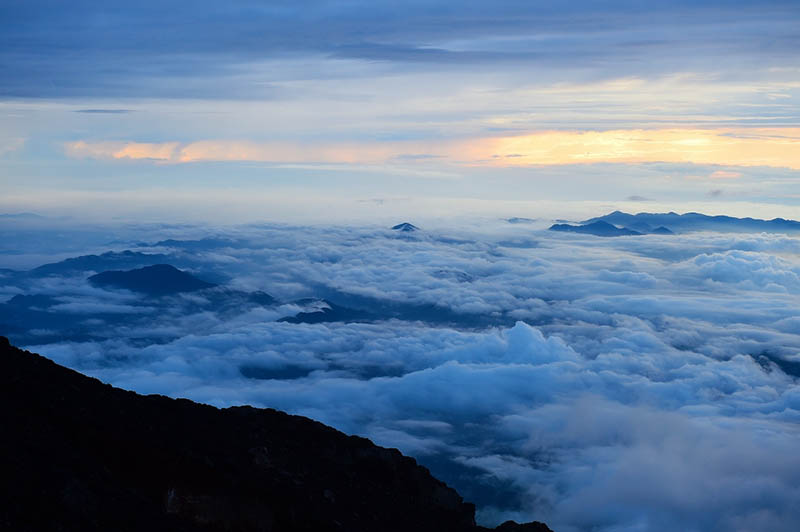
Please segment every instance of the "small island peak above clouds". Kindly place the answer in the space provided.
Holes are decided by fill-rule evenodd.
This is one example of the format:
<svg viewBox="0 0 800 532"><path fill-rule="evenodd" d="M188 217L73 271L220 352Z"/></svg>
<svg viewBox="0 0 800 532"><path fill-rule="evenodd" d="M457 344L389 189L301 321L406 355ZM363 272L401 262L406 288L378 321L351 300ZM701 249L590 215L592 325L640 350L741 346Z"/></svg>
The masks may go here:
<svg viewBox="0 0 800 532"><path fill-rule="evenodd" d="M800 402L800 84L797 0L496 2L363 0L62 2L28 0L1 3L0 20L0 335L65 367L124 390L186 399L216 407L271 408L310 419L408 456L475 506L475 526L518 532L538 520L558 532L647 532L702 531L795 532L800 529L800 462L796 458ZM214 511L249 507L254 490L221 493L227 472L275 464L270 450L256 444L209 460L186 459L207 482L190 493L177 486L145 503L117 484L108 497L212 520ZM312 519L323 506L341 514L305 529L357 532L384 529L373 518L400 515L357 505L341 484L360 477L363 460L330 474L302 466L285 486L315 504L295 515ZM91 520L111 503L92 482L115 460L107 451L85 462L77 440L57 439L60 455L22 445L31 465L73 456L99 474L66 482L32 482L25 493L47 493ZM221 526L230 532L280 532L286 518L262 510L258 525ZM401 501L406 485L390 475L369 486L374 495ZM47 432L57 420L45 412L16 421ZM168 430L162 449L193 449ZM320 459L350 447L320 440ZM433 490L432 500L459 509L449 491ZM0 527L15 506L0 499ZM137 530L158 531L143 512ZM203 443L227 448L222 431ZM7 402L5 413L24 412L25 405ZM68 525L53 517L49 529Z"/></svg>

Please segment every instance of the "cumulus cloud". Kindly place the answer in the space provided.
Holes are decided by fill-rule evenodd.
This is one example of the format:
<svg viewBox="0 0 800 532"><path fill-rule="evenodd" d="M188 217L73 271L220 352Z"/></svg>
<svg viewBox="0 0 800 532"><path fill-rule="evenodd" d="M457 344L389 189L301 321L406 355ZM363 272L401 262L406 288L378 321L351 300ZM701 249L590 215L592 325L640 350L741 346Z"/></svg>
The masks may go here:
<svg viewBox="0 0 800 532"><path fill-rule="evenodd" d="M219 239L165 242L142 249L225 272L230 280L222 289L264 290L281 300L272 306L212 305L214 292L175 298L171 312L128 314L116 322L108 309L98 313L106 336L89 341L31 340L29 348L113 384L142 392L182 396L221 406L244 404L273 407L305 415L409 453L477 502L480 522L493 525L505 519L544 519L556 530L795 530L800 522L796 504L800 474L793 451L800 431L800 389L791 368L800 361L798 240L783 234L699 234L610 239L556 234L523 224L498 223L477 229L430 226L408 235L373 227L294 227L265 225L231 228ZM48 295L89 321L91 304L144 308L152 302L132 293L94 289L81 276L66 277L31 278L3 288L3 293L36 293ZM373 313L369 323L302 324L277 321L318 304L290 301L305 297L324 297L333 303Z"/></svg>

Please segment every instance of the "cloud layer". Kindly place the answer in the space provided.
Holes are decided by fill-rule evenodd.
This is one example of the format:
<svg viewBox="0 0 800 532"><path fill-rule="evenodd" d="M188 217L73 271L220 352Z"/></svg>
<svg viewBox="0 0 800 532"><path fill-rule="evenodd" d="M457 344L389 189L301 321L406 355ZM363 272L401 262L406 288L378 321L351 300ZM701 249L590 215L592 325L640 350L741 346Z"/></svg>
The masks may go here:
<svg viewBox="0 0 800 532"><path fill-rule="evenodd" d="M138 250L164 254L185 267L227 276L226 289L266 291L284 301L320 296L341 305L371 310L392 309L400 318L363 323L296 324L276 320L308 308L294 304L209 306L214 293L179 296L168 313L134 293L106 291L88 286L82 276L30 278L5 285L3 292L48 295L60 312L88 322L107 339L54 341L28 347L113 384L143 392L183 396L217 405L249 404L274 407L309 416L411 454L478 504L480 521L544 519L556 530L794 530L800 522L796 504L800 474L794 455L800 424L800 323L800 264L798 239L776 234L694 234L610 239L539 231L535 225L499 222L479 228L433 227L410 235L370 227L294 227L262 225L227 229L212 239L172 240Z"/></svg>
<svg viewBox="0 0 800 532"><path fill-rule="evenodd" d="M302 7L283 2L238 1L225 4L204 1L164 10L162 4L146 1L138 3L111 2L100 12L92 2L73 2L68 8L47 2L11 2L3 5L0 64L7 73L0 85L0 95L32 97L216 97L221 91L234 97L270 96L281 92L269 83L276 80L257 66L273 58L324 57L383 63L402 69L411 66L414 70L496 68L497 64L534 65L542 69L577 70L614 70L625 76L633 71L688 72L711 66L728 69L745 61L755 66L784 66L795 53L794 27L798 14L796 3L785 1L757 2L674 2L667 6L643 6L627 1L604 2L576 1L567 8L536 3L509 1L487 6L480 2L412 2L399 11L393 2L306 2ZM329 71L305 76L338 76Z"/></svg>

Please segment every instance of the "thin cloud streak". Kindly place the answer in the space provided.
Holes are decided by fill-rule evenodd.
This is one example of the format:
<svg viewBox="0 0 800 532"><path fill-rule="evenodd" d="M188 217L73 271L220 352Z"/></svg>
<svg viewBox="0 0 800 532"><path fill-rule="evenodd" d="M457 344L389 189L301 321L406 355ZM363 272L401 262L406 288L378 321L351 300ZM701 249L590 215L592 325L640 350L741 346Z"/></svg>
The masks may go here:
<svg viewBox="0 0 800 532"><path fill-rule="evenodd" d="M469 140L431 141L320 143L261 142L228 140L206 140L186 143L96 142L78 141L65 144L65 153L73 158L147 160L171 163L188 163L218 161L240 161L286 163L327 163L370 164L396 162L415 164L420 161L441 160L451 163L474 166L517 166L613 163L646 163L657 162L736 166L767 166L800 169L800 128L773 128L744 130L724 129L679 129L587 131L546 131L517 136ZM712 174L713 178L734 178L742 176L737 172L720 170ZM409 152L442 154L435 157L406 158Z"/></svg>

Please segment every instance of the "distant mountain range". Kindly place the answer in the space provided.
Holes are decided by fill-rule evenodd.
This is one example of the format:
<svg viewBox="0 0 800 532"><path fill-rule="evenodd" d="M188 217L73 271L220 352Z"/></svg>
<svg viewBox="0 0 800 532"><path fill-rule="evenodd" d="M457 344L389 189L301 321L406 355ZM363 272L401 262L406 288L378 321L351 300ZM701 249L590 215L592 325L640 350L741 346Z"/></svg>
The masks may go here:
<svg viewBox="0 0 800 532"><path fill-rule="evenodd" d="M54 276L76 276L81 274L103 272L117 270L127 270L161 264L170 264L183 268L191 268L196 271L210 282L223 282L228 279L223 270L210 270L207 264L202 263L192 256L191 252L187 253L180 249L168 255L161 253L148 253L128 250L120 251L110 251L100 254L83 255L66 259L56 262L44 264L29 270L22 270L0 269L0 274L5 282L11 284L28 280Z"/></svg>
<svg viewBox="0 0 800 532"><path fill-rule="evenodd" d="M620 228L604 221L598 221L584 225L554 224L549 229L553 231L572 232L586 234L591 234L597 236L606 236L610 237L617 236L641 235L642 233L625 228Z"/></svg>
<svg viewBox="0 0 800 532"><path fill-rule="evenodd" d="M112 387L56 364L46 358L11 346L6 338L0 336L0 403L0 426L4 427L0 444L0 528L11 530L78 532L121 530L136 532L309 532L477 532L489 530L474 524L475 506L462 500L460 495L398 450L379 447L363 437L349 436L315 421L274 410L238 407L223 409L155 395L144 396ZM550 532L546 525L536 522L521 525L508 521L495 530L505 532Z"/></svg>
<svg viewBox="0 0 800 532"><path fill-rule="evenodd" d="M114 269L126 269L168 262L168 255L143 253L126 250L121 252L110 251L99 255L87 255L66 259L60 262L45 264L24 273L30 277L37 277L49 275L59 275L89 271L97 272Z"/></svg>
<svg viewBox="0 0 800 532"><path fill-rule="evenodd" d="M558 223L551 226L549 230L589 234L600 236L635 236L645 234L659 234L664 235L697 231L795 233L800 232L800 222L781 218L766 220L750 218L739 218L727 216L712 216L696 213L677 214L673 212L667 213L639 213L635 215L617 211L606 215L586 220L577 224Z"/></svg>
<svg viewBox="0 0 800 532"><path fill-rule="evenodd" d="M160 296L195 291L214 287L218 285L199 279L168 264L158 264L126 271L107 271L88 277L89 282L95 286L120 288L155 296Z"/></svg>
<svg viewBox="0 0 800 532"><path fill-rule="evenodd" d="M87 281L94 286L112 290L123 289L137 293L144 297L128 299L121 305L99 302L96 298L84 303L57 296L38 294L18 294L0 304L0 334L6 335L21 343L63 341L88 341L108 337L107 327L98 327L86 321L86 313L110 326L124 322L132 326L149 321L148 314L156 309L169 310L172 315L189 315L201 312L211 312L225 319L247 312L253 308L273 306L278 304L273 297L263 291L247 292L232 289L199 279L191 274L166 263L128 270L111 270L88 277ZM48 265L45 277L57 275L72 277L81 272L80 264L87 268L108 262L117 264L141 260L143 254L127 252L80 257ZM203 298L174 297L203 290ZM17 279L25 279L26 274L37 277L33 270L28 272L11 272L18 274Z"/></svg>

